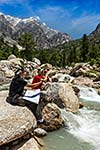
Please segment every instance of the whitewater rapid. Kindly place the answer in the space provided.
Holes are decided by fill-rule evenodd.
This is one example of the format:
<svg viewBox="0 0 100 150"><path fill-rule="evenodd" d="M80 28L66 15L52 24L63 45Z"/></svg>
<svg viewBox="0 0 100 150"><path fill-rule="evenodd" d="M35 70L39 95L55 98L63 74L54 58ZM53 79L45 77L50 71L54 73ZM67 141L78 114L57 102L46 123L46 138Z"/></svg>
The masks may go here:
<svg viewBox="0 0 100 150"><path fill-rule="evenodd" d="M79 94L79 98L83 99L83 100L87 101L100 102L100 95L98 95L98 93L96 89L90 87L82 86L78 86L78 87L80 90Z"/></svg>
<svg viewBox="0 0 100 150"><path fill-rule="evenodd" d="M84 107L82 110L81 108L77 114L75 114L71 113L64 110L62 111L62 115L65 121L66 127L67 125L66 131L73 135L75 137L80 141L82 141L88 143L93 146L95 150L100 150L100 111L94 110L95 109L89 110L88 108ZM85 100L85 102L91 101L91 103L94 102L100 103L100 97L95 89L86 87L80 87L80 94L79 92L80 98Z"/></svg>

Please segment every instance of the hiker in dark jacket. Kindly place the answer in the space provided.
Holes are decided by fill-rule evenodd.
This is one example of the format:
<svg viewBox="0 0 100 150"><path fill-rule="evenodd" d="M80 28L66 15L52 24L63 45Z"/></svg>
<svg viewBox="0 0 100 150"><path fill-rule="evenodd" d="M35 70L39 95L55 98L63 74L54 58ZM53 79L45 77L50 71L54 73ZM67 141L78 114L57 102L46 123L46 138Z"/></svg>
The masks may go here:
<svg viewBox="0 0 100 150"><path fill-rule="evenodd" d="M35 84L31 84L26 81L25 78L26 77L28 72L26 71L28 70L21 69L19 70L15 73L15 75L13 79L12 79L9 90L9 99L10 103L14 104L18 104L18 103L20 100L24 95L24 88L25 86L30 87L36 87L40 84L41 84L42 81L39 82Z"/></svg>

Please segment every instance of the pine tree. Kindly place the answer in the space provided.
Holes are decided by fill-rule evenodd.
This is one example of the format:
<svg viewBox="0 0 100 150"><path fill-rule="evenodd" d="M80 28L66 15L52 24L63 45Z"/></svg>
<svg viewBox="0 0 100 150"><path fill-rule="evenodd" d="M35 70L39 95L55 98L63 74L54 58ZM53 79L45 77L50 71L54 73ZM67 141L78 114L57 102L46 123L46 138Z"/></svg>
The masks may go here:
<svg viewBox="0 0 100 150"><path fill-rule="evenodd" d="M13 53L16 57L20 57L20 53L16 45L14 43L12 50L12 55Z"/></svg>
<svg viewBox="0 0 100 150"><path fill-rule="evenodd" d="M62 65L62 56L60 52L61 51L59 51L56 49L52 49L52 51L50 55L49 61L52 65L61 67Z"/></svg>
<svg viewBox="0 0 100 150"><path fill-rule="evenodd" d="M62 59L62 66L65 67L66 65L66 51L64 49L61 53Z"/></svg>
<svg viewBox="0 0 100 150"><path fill-rule="evenodd" d="M21 51L20 54L23 59L32 60L33 56L33 52L35 47L35 44L32 37L29 33L26 33L22 34L20 38L18 40L19 45L20 45L25 49Z"/></svg>
<svg viewBox="0 0 100 150"><path fill-rule="evenodd" d="M88 61L88 57L89 49L89 43L88 38L86 34L84 34L82 38L82 42L81 55L81 60L84 62Z"/></svg>

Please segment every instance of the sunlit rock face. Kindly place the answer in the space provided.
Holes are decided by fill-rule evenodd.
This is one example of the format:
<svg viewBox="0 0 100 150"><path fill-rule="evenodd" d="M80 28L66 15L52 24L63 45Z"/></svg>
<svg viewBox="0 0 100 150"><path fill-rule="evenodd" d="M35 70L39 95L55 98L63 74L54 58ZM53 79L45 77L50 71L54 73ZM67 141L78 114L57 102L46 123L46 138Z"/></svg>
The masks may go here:
<svg viewBox="0 0 100 150"><path fill-rule="evenodd" d="M13 106L7 103L5 99L6 99L7 95L7 92L5 91L1 91L0 94L0 107L1 105L0 110L0 146L8 143L15 140L20 138L28 133L29 133L30 130L36 127L37 123L35 118L33 114L32 114L30 110L29 110L25 107Z"/></svg>

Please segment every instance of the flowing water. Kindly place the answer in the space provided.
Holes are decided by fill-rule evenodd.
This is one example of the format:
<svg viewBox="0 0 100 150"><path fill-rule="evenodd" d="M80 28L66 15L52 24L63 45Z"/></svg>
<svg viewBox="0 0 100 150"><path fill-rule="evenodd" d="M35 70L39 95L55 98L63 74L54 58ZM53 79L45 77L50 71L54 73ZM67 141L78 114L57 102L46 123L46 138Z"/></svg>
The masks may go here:
<svg viewBox="0 0 100 150"><path fill-rule="evenodd" d="M65 121L65 125L66 127L61 129L61 130L53 132L48 134L48 136L44 138L45 142L47 145L47 150L100 150L100 97L95 89L86 87L79 87L80 89L80 99L84 104L85 106L82 110L81 108L77 114L73 114L64 110L62 110L62 115Z"/></svg>

